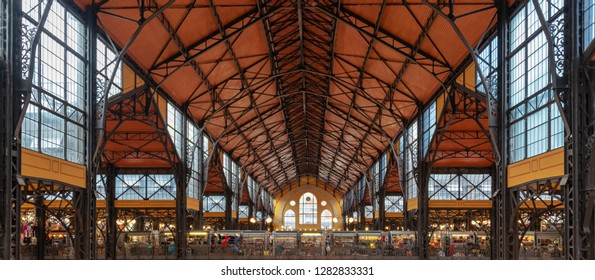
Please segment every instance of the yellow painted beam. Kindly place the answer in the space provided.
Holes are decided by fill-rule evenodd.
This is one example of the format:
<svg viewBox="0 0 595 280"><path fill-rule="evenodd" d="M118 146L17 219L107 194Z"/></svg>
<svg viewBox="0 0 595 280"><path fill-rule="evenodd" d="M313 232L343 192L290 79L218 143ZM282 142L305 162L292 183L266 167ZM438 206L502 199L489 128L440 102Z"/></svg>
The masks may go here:
<svg viewBox="0 0 595 280"><path fill-rule="evenodd" d="M203 216L206 218L223 218L225 217L225 213L223 212L204 212Z"/></svg>
<svg viewBox="0 0 595 280"><path fill-rule="evenodd" d="M44 200L44 205L50 209L70 208L72 208L71 204L65 201L58 200L54 201L50 201L46 200L45 202ZM21 205L21 209L23 210L27 210L34 209L35 207L34 203L31 199L30 203L25 203Z"/></svg>
<svg viewBox="0 0 595 280"><path fill-rule="evenodd" d="M508 187L513 187L541 179L545 179L564 175L564 148L560 148L516 163L508 165Z"/></svg>
<svg viewBox="0 0 595 280"><path fill-rule="evenodd" d="M199 211L200 209L199 201L200 200L188 197L187 198L186 202L187 204L187 209L189 209Z"/></svg>
<svg viewBox="0 0 595 280"><path fill-rule="evenodd" d="M418 198L416 197L414 198L410 198L412 199L407 200L407 211L415 210L418 209Z"/></svg>
<svg viewBox="0 0 595 280"><path fill-rule="evenodd" d="M395 213L391 212L389 213L385 213L385 218L403 218L403 213Z"/></svg>
<svg viewBox="0 0 595 280"><path fill-rule="evenodd" d="M114 202L116 208L175 208L177 202L173 200L118 200ZM95 203L97 208L106 208L106 200L99 200Z"/></svg>
<svg viewBox="0 0 595 280"><path fill-rule="evenodd" d="M27 149L21 149L21 175L25 177L44 179L63 183L69 185L82 188L86 188L86 167L83 165L77 164L64 160L46 155Z"/></svg>
<svg viewBox="0 0 595 280"><path fill-rule="evenodd" d="M546 209L552 207L556 209L563 209L564 206L562 202L557 200L552 201L554 202L546 201L540 201L530 202L532 201L523 202L520 206L521 209Z"/></svg>
<svg viewBox="0 0 595 280"><path fill-rule="evenodd" d="M434 208L443 209L489 209L492 205L492 201L488 200L430 200L428 205L430 209Z"/></svg>

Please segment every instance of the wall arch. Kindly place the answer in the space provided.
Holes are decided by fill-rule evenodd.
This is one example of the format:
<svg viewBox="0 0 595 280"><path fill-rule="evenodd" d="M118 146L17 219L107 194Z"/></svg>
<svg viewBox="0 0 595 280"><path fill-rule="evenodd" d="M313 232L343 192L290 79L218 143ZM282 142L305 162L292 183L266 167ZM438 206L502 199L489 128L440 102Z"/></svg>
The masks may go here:
<svg viewBox="0 0 595 280"><path fill-rule="evenodd" d="M297 217L295 211L292 209L288 209L284 212L283 216L284 220L283 221L283 225L287 228L295 229L296 225L297 225L296 221Z"/></svg>
<svg viewBox="0 0 595 280"><path fill-rule="evenodd" d="M320 218L321 214L324 210L328 210L332 213L333 217L338 219L338 223L333 223L332 229L342 229L342 203L328 192L321 188L316 186L304 185L295 188L281 197L276 199L274 215L274 222L275 230L282 230L281 226L284 225L284 215L287 210L293 210L296 215L296 230L317 230L321 229L321 222ZM299 219L300 214L299 209L299 201L302 195L310 191L317 199L317 224L301 225ZM296 202L294 206L289 205L292 200ZM327 204L322 207L323 201Z"/></svg>

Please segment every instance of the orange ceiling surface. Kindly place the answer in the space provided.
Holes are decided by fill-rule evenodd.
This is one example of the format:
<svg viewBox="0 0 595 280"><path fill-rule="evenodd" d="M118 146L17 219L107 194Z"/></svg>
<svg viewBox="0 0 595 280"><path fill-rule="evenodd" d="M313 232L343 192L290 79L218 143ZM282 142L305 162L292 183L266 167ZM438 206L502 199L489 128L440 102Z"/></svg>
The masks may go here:
<svg viewBox="0 0 595 280"><path fill-rule="evenodd" d="M108 162L119 168L168 168L177 162L173 145L169 139L165 128L165 124L159 113L153 94L147 89L139 91L122 102L114 104L108 108L106 119L106 141L103 150L104 162Z"/></svg>
<svg viewBox="0 0 595 280"><path fill-rule="evenodd" d="M438 118L437 123L438 131L433 142L429 145L431 150L427 157L427 161L431 162L433 167L458 167L483 168L492 166L494 162L494 157L490 142L487 106L484 103L469 97L458 91L453 91L452 103L445 106L445 113L442 118Z"/></svg>
<svg viewBox="0 0 595 280"><path fill-rule="evenodd" d="M105 2L98 10L98 26L120 47L124 47L138 33L126 53L153 81L199 123L204 123L209 134L223 149L231 154L259 182L273 193L286 188L302 176L313 176L344 193L402 131L404 126L417 115L419 105L425 104L439 91L446 88L445 83L470 53L449 22L428 5L435 5L443 13L449 15L470 45L475 46L495 23L496 8L492 0L454 0L452 5L440 1L398 0L293 1L239 0L158 0L148 1L122 0ZM93 0L74 0L81 8L87 7ZM439 164L450 165L446 157ZM140 21L144 28L137 33Z"/></svg>

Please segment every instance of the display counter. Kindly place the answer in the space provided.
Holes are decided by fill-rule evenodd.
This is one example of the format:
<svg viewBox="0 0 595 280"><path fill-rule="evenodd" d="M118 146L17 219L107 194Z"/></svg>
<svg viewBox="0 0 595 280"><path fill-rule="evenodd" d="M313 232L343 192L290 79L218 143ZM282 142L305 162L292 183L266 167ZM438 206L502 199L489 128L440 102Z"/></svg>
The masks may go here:
<svg viewBox="0 0 595 280"><path fill-rule="evenodd" d="M409 231L392 231L388 232L383 232L388 237L386 238L388 245L386 250L385 248L385 254L393 256L413 256L417 255L416 238L416 233Z"/></svg>
<svg viewBox="0 0 595 280"><path fill-rule="evenodd" d="M45 246L45 251L44 255L46 259L74 259L74 249L72 244L71 239L68 234L65 230L53 230L48 233Z"/></svg>
<svg viewBox="0 0 595 280"><path fill-rule="evenodd" d="M135 231L133 232L124 232L120 234L120 239L123 239L125 254L127 258L131 257L142 258L152 258L154 255L159 254L159 248L165 248L163 254L167 254L167 244L163 241L160 242L159 232L143 231ZM120 240L117 244L123 244Z"/></svg>
<svg viewBox="0 0 595 280"><path fill-rule="evenodd" d="M298 254L298 233L295 231L278 231L273 233L273 255L278 256L289 256Z"/></svg>
<svg viewBox="0 0 595 280"><path fill-rule="evenodd" d="M519 253L519 258L524 259L563 259L563 245L562 238L559 232L555 231L535 232L529 230L521 240L521 247Z"/></svg>
<svg viewBox="0 0 595 280"><path fill-rule="evenodd" d="M486 232L480 231L440 231L433 234L430 239L430 256L440 259L441 258L455 259L459 258L470 259L486 259L490 257L490 237Z"/></svg>
<svg viewBox="0 0 595 280"><path fill-rule="evenodd" d="M353 231L339 231L330 233L330 240L329 244L330 248L330 255L339 256L349 256L353 255L356 246L357 238L357 233Z"/></svg>
<svg viewBox="0 0 595 280"><path fill-rule="evenodd" d="M475 232L449 232L450 240L450 245L449 252L448 256L458 257L462 257L466 256L471 255L471 250L475 243Z"/></svg>
<svg viewBox="0 0 595 280"><path fill-rule="evenodd" d="M357 240L356 254L363 255L371 256L375 256L382 255L385 246L385 242L382 241L382 231L357 231Z"/></svg>
<svg viewBox="0 0 595 280"><path fill-rule="evenodd" d="M473 255L478 257L481 258L489 258L491 253L491 248L490 239L487 233L486 232L480 231L481 232L476 232L476 245L472 250Z"/></svg>
<svg viewBox="0 0 595 280"><path fill-rule="evenodd" d="M240 241L241 241L238 246L239 254L250 256L260 256L269 255L269 245L270 233L267 231L243 231Z"/></svg>
<svg viewBox="0 0 595 280"><path fill-rule="evenodd" d="M213 233L214 237L211 241L212 252L217 255L225 256L238 255L240 250L239 249L239 245L242 234L242 231L238 230L221 230Z"/></svg>
<svg viewBox="0 0 595 280"><path fill-rule="evenodd" d="M312 232L309 231L305 232L299 232L299 255L306 256L318 256L325 255L325 233L320 231L316 231Z"/></svg>
<svg viewBox="0 0 595 280"><path fill-rule="evenodd" d="M196 256L205 256L209 255L210 251L210 231L190 231L187 235L187 240L189 255Z"/></svg>
<svg viewBox="0 0 595 280"><path fill-rule="evenodd" d="M535 245L535 232L531 231L529 231L524 234L525 235L519 234L520 243L519 258L524 259L528 259L537 258L539 253Z"/></svg>

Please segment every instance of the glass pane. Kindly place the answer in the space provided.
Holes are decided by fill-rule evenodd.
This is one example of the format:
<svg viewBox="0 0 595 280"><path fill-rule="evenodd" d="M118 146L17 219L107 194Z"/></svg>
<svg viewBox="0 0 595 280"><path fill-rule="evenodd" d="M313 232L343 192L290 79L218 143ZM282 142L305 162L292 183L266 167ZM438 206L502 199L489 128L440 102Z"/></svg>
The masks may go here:
<svg viewBox="0 0 595 280"><path fill-rule="evenodd" d="M299 202L300 221L298 222L301 224L306 224L310 225L317 224L317 214L318 216L317 207L317 199L313 194L308 192L302 195Z"/></svg>

